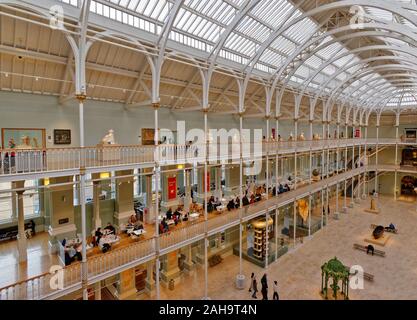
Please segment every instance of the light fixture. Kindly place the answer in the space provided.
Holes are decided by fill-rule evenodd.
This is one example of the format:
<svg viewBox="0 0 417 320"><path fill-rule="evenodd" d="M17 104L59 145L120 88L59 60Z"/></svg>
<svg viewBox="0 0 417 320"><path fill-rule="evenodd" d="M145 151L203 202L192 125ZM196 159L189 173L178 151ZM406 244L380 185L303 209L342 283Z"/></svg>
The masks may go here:
<svg viewBox="0 0 417 320"><path fill-rule="evenodd" d="M45 178L44 181L44 185L47 186L51 183L50 182L49 178Z"/></svg>
<svg viewBox="0 0 417 320"><path fill-rule="evenodd" d="M8 73L5 73L5 74L6 79L9 75Z"/></svg>
<svg viewBox="0 0 417 320"><path fill-rule="evenodd" d="M103 172L101 173L100 174L100 179L106 179L110 178L110 173L108 172Z"/></svg>
<svg viewBox="0 0 417 320"><path fill-rule="evenodd" d="M34 80L39 81L39 78L37 77L34 78L36 79Z"/></svg>
<svg viewBox="0 0 417 320"><path fill-rule="evenodd" d="M177 166L177 169L183 169L184 167L184 165L180 164Z"/></svg>

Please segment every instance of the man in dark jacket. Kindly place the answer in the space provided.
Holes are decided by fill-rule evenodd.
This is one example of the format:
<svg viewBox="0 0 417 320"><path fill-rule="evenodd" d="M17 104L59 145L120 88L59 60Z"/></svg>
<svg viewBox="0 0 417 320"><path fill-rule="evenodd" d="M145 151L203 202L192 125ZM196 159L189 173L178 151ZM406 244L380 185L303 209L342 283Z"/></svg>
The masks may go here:
<svg viewBox="0 0 417 320"><path fill-rule="evenodd" d="M265 273L261 279L261 287L262 285L261 292L263 297L262 300L268 300L268 296L267 295L268 292L267 277Z"/></svg>

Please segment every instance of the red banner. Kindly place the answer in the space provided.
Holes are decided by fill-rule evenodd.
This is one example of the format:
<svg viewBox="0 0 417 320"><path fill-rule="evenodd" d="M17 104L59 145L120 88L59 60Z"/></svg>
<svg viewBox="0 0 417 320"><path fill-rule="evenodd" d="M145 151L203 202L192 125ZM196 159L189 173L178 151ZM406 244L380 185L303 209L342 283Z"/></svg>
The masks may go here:
<svg viewBox="0 0 417 320"><path fill-rule="evenodd" d="M168 200L171 200L176 198L177 194L177 186L176 177L169 177L168 180Z"/></svg>
<svg viewBox="0 0 417 320"><path fill-rule="evenodd" d="M206 178L206 191L209 192L210 192L210 173L208 170Z"/></svg>
<svg viewBox="0 0 417 320"><path fill-rule="evenodd" d="M272 128L272 139L275 139L276 132L275 128Z"/></svg>

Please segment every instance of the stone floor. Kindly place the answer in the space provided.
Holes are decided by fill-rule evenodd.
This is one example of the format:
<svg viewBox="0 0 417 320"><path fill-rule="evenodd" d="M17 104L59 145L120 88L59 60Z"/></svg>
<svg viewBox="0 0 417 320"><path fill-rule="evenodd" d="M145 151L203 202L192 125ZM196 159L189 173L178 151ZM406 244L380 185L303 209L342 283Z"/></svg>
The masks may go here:
<svg viewBox="0 0 417 320"><path fill-rule="evenodd" d="M277 261L270 265L266 271L271 288L273 280L278 280L280 299L322 299L319 293L321 282L321 273L320 266L328 260L336 256L346 265L359 265L363 267L364 271L374 275L374 282L364 281L364 290L350 290L350 298L359 300L372 299L417 299L417 231L417 217L416 204L399 201L394 201L392 197L380 196L378 203L381 210L380 214L365 213L364 209L370 207L370 199L362 200L353 207L348 209L348 213L341 215L340 220L329 219L329 226L315 234L311 239L296 247ZM239 269L239 258L229 254L222 263L208 270L208 296L212 299L251 299L250 295L247 290L235 290L235 277ZM182 278L173 291L161 287L161 299L201 299L204 295L204 273L203 268L199 266L189 275ZM386 252L386 257L371 256L352 248L354 243L365 244L364 238L370 235L372 231L370 224L376 224L387 225L392 222L399 230L399 234L393 234L385 247L376 247ZM265 270L243 260L243 272L248 279L251 272L255 272L259 281ZM137 298L141 299L155 298L153 293L152 296L142 295ZM247 279L245 287L250 287ZM262 296L258 292L258 299ZM272 297L271 291L268 298Z"/></svg>

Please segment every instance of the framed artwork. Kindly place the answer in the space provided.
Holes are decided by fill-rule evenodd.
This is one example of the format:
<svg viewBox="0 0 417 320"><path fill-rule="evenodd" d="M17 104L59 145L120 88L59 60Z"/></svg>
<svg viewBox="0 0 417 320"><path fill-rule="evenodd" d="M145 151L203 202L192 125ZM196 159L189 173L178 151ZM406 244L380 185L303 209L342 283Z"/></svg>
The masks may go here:
<svg viewBox="0 0 417 320"><path fill-rule="evenodd" d="M155 143L154 139L155 135L155 130L152 128L142 128L142 145L154 145Z"/></svg>
<svg viewBox="0 0 417 320"><path fill-rule="evenodd" d="M45 129L23 128L2 128L1 134L2 138L2 149L42 149L46 148L46 134Z"/></svg>
<svg viewBox="0 0 417 320"><path fill-rule="evenodd" d="M409 128L405 129L406 137L407 139L411 139L415 140L417 137L417 129L407 129Z"/></svg>
<svg viewBox="0 0 417 320"><path fill-rule="evenodd" d="M54 129L54 144L57 145L66 145L71 144L71 130L67 129Z"/></svg>

